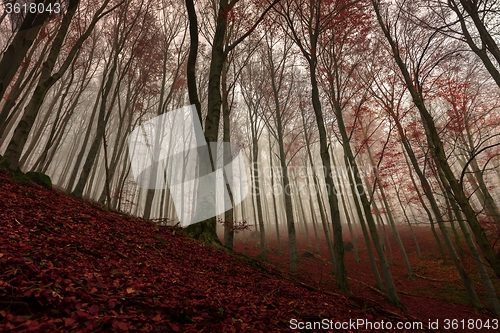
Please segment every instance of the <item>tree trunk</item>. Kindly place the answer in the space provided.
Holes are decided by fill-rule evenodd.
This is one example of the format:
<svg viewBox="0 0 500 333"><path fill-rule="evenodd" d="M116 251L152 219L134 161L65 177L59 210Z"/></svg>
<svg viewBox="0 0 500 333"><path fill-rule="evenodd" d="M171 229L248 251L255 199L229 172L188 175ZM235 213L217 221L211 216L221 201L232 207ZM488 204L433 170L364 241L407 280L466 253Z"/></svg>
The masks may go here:
<svg viewBox="0 0 500 333"><path fill-rule="evenodd" d="M401 189L397 188L393 177L393 182L395 189L396 195L400 206L406 221L409 227L411 234L416 246L417 253L420 259L422 260L422 256L418 242L411 223L407 213L407 211L401 198L400 194L400 190ZM411 205L411 204L408 200L408 205ZM406 200L406 196L405 194L405 198Z"/></svg>
<svg viewBox="0 0 500 333"><path fill-rule="evenodd" d="M330 157L327 142L327 137L319 95L319 91L316 76L316 69L317 61L314 55L309 62L310 81L312 88L312 102L317 124L320 144L320 154L323 166L325 170L325 182L327 186L329 204L333 230L334 242L333 246L335 259L336 285L339 290L350 293L345 263L343 237L342 230L342 225L340 219L340 213L336 191L332 176L332 171Z"/></svg>
<svg viewBox="0 0 500 333"><path fill-rule="evenodd" d="M186 70L188 92L190 104L195 105L200 122L202 118L201 111L201 104L198 97L198 93L196 81L196 64L198 49L199 38L198 35L198 29L197 16L194 4L194 0L185 0L186 4L189 22L190 44L189 53L187 63L187 72Z"/></svg>
<svg viewBox="0 0 500 333"><path fill-rule="evenodd" d="M252 175L253 191L253 195L256 201L257 221L259 225L260 237L260 259L265 260L266 258L265 231L263 218L262 201L260 190L260 177L258 157L259 153L258 140L258 131L257 124L258 118L257 111L250 107L249 108L249 117L251 129L252 147Z"/></svg>
<svg viewBox="0 0 500 333"><path fill-rule="evenodd" d="M50 13L49 11L44 11L41 13L32 13L28 11L12 42L3 54L2 58L0 61L0 100L2 99L8 86L11 82L20 66L24 60L26 54L32 45L38 34L48 18ZM45 7L52 6L55 2L55 0L36 0L35 4L45 4Z"/></svg>
<svg viewBox="0 0 500 333"><path fill-rule="evenodd" d="M408 277L413 277L411 266L409 262L408 257L401 239L394 220L391 209L388 202L383 187L383 185L378 176L375 179L379 186L378 187L385 208L387 212L388 220L394 236L402 254L404 261ZM376 167L369 145L367 145L367 150L370 161L373 168L375 169Z"/></svg>
<svg viewBox="0 0 500 333"><path fill-rule="evenodd" d="M223 101L222 105L223 121L223 141L225 146L223 148L223 166L227 165L231 160L233 152L229 145L230 141L230 128L231 130L230 121L230 108L228 98L229 93L227 87L227 68L225 65L223 72L222 81ZM234 246L234 227L235 223L234 208L234 200L231 188L229 182L226 178L226 186L231 204L231 207L224 212L224 246L232 250Z"/></svg>
<svg viewBox="0 0 500 333"><path fill-rule="evenodd" d="M26 76L29 66L27 65L23 66L16 78L16 82L12 85L8 97L4 95L5 102L0 112L0 139L3 139L6 134L5 130L8 122L7 120L11 114L11 110L16 106L16 100L24 93L25 94L31 90L29 85L34 84L30 81L39 74L41 66L49 48L49 43L45 43L36 62L32 65L34 66ZM37 44L41 42L42 38L38 38L26 57L31 60L37 48ZM3 140L0 140L0 147L3 143Z"/></svg>
<svg viewBox="0 0 500 333"><path fill-rule="evenodd" d="M313 198L312 200L311 191L309 176L307 164L308 164L306 161L306 169L305 167L306 173L306 179L308 199L309 203L309 207L311 214L311 218L312 220L315 237L315 241L316 253L320 254L320 242L317 229L317 224L316 215L314 211Z"/></svg>
<svg viewBox="0 0 500 333"><path fill-rule="evenodd" d="M352 175L347 155L344 155L344 161L346 168L348 176L350 186L356 210L362 230L363 235L367 249L369 260L376 284L376 286L379 290L384 291L385 289L377 266L375 260L371 244L369 232L366 226L365 220L360 203L359 204L357 187Z"/></svg>
<svg viewBox="0 0 500 333"><path fill-rule="evenodd" d="M308 225L306 218L304 209L302 201L301 192L296 176L295 174L294 177L294 182L298 197L297 199L298 201L301 214L301 218L303 222L303 227L304 225L308 246L309 250L310 249L312 248Z"/></svg>
<svg viewBox="0 0 500 333"><path fill-rule="evenodd" d="M277 208L276 198L274 186L275 186L274 181L273 157L273 153L271 145L271 139L270 135L268 139L269 145L269 157L270 161L271 183L271 191L273 203L273 208L274 216L276 231L278 246L278 254L281 255L281 242L279 226L279 220Z"/></svg>
<svg viewBox="0 0 500 333"><path fill-rule="evenodd" d="M208 104L204 135L207 143L213 142L217 142L221 110L222 99L221 94L221 75L226 57L224 50L224 44L227 27L226 14L228 7L228 0L220 0L217 13L216 25L214 37L212 43L212 52L209 75L208 92ZM196 224L192 224L185 228L185 232L196 239L201 239L208 243L215 245L221 245L220 241L216 233L216 218L212 217ZM215 171L214 157L209 148L208 151L203 153L202 160L210 161L210 163L203 163L200 167L200 174L208 174ZM200 201L197 210L203 209L203 205L206 209L213 210L215 206L215 202L211 202L215 199L214 190L209 190L202 193L198 192L198 196L208 198L202 204ZM194 87L193 78L192 76L188 86ZM189 19L193 18L192 11ZM195 29L190 27L190 31ZM190 98L195 98L191 94ZM199 117L202 112L198 112ZM190 101L194 103L195 99ZM195 22L189 24L197 23Z"/></svg>
<svg viewBox="0 0 500 333"><path fill-rule="evenodd" d="M400 136L402 141L403 151L405 159L409 172L410 178L414 187L420 202L426 213L430 223L432 233L436 241L443 263L447 263L446 255L445 255L441 241L435 229L434 220L430 211L424 201L414 178L412 168L408 159L408 155L407 146L411 151L411 147L408 144L405 137ZM403 129L397 121L398 131ZM438 213L440 216L440 211L434 212L437 216ZM432 196L432 191L427 194ZM418 162L416 165L418 166Z"/></svg>
<svg viewBox="0 0 500 333"><path fill-rule="evenodd" d="M361 175L351 148L349 139L342 116L340 106L336 100L335 103L335 107L337 122L342 138L344 148L344 152L352 169L354 178L353 193L358 192L361 201L365 216L379 259L380 265L384 279L388 299L391 303L399 305L400 303L388 261L383 248L383 243L379 235L371 210L371 204L364 189L360 191L357 188L362 185Z"/></svg>
<svg viewBox="0 0 500 333"><path fill-rule="evenodd" d="M115 74L116 74L119 51L117 50L114 55L113 64L110 70L101 95L101 100L98 114L97 125L97 130L88 154L78 181L74 189L71 193L73 196L81 198L91 170L97 156L97 153L101 144L106 125L106 117L107 101L113 85Z"/></svg>
<svg viewBox="0 0 500 333"><path fill-rule="evenodd" d="M383 31L386 38L391 46L392 52L397 64L400 69L405 81L406 86L412 97L413 101L419 112L424 127L428 145L442 182L448 182L448 189L445 185L446 190L451 192L469 224L477 242L481 249L486 259L494 270L497 277L500 278L500 255L494 250L478 220L476 214L463 190L462 186L456 178L447 160L443 144L440 138L432 116L425 105L420 91L416 88L408 70L400 55L400 51L398 46L390 34L381 16L377 1L372 0L379 24Z"/></svg>
<svg viewBox="0 0 500 333"><path fill-rule="evenodd" d="M9 162L9 169L14 170L19 169L19 161L26 142L44 99L50 89L62 76L66 71L76 55L79 48L90 34L91 30L86 32L74 45L58 72L52 74L56 62L62 48L63 43L70 26L71 22L79 4L80 0L70 0L66 14L64 16L56 36L55 37L47 58L42 67L41 75L32 97L26 108L22 117L16 128L13 136L7 148L5 155ZM0 94L2 94L2 83L0 83ZM1 72L1 62L0 64L0 74Z"/></svg>
<svg viewBox="0 0 500 333"><path fill-rule="evenodd" d="M345 201L346 201L342 186L342 181L339 175L339 173L336 162L334 153L332 147L331 149L331 156L333 164L335 171L337 181L339 185L339 191L343 208L347 222L351 238L351 242L353 246L353 249L355 257L355 261L359 263L361 262L359 256L357 246L357 240L355 236L354 235L352 226L351 219L348 212Z"/></svg>

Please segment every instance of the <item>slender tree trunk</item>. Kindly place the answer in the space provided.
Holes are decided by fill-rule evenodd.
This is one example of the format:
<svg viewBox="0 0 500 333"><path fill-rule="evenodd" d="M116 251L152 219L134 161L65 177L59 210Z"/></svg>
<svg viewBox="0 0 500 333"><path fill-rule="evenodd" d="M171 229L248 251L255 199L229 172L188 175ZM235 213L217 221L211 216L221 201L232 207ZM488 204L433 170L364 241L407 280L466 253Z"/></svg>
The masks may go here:
<svg viewBox="0 0 500 333"><path fill-rule="evenodd" d="M49 43L45 43L36 62L33 65L33 67L27 75L26 74L29 68L28 64L24 65L17 76L16 81L11 88L8 96L4 96L5 102L0 112L0 138L4 138L6 134L5 130L7 126L7 119L8 119L12 109L16 106L16 101L23 93L26 93L31 90L28 85L35 84L31 82L40 74L40 69L44 59L46 58L49 47ZM26 57L31 60L37 48L37 44L41 42L42 38L38 38ZM3 143L3 140L0 140L0 147Z"/></svg>
<svg viewBox="0 0 500 333"><path fill-rule="evenodd" d="M315 190L321 220L326 241L332 267L332 274L336 275L335 274L336 270L335 261L335 255L334 255L332 242L329 231L327 217L321 203L320 189L320 185L317 178L314 173L314 164L311 151L311 145L308 133L305 124L304 114L301 113L305 133L306 143L306 149L311 167L312 171L312 175L314 184L314 192Z"/></svg>
<svg viewBox="0 0 500 333"><path fill-rule="evenodd" d="M317 61L314 55L309 62L309 68L312 91L312 102L317 124L320 144L320 154L325 172L325 182L327 186L329 204L333 230L334 242L333 246L335 259L336 285L339 290L350 293L345 263L342 225L340 219L340 213L335 186L333 182L330 156L327 143L327 137L320 100L318 85L316 77L316 69Z"/></svg>
<svg viewBox="0 0 500 333"><path fill-rule="evenodd" d="M381 278L378 268L376 264L371 244L369 231L368 231L362 209L358 199L358 193L356 183L352 175L347 155L344 155L344 161L346 168L348 176L350 186L355 206L359 219L362 230L363 235L367 249L370 265L373 273L377 288L382 291L385 291L384 285Z"/></svg>
<svg viewBox="0 0 500 333"><path fill-rule="evenodd" d="M285 215L288 233L289 263L291 273L296 273L297 269L297 262L298 258L296 237L295 222L293 214L293 206L291 197L289 191L286 190L290 188L290 185L284 145L282 114L282 109L279 97L279 91L275 76L271 74L271 82L273 93L274 104L276 111L276 129L279 155L283 188L283 195L285 207ZM271 66L271 70L274 74L275 70L271 53L268 56L268 60Z"/></svg>
<svg viewBox="0 0 500 333"><path fill-rule="evenodd" d="M259 225L260 237L260 259L265 261L266 257L265 232L263 217L262 203L262 199L260 190L260 177L258 157L259 153L258 141L257 114L257 110L252 110L252 108L249 108L249 116L251 129L252 145L252 171L253 193L255 200L257 215L257 220Z"/></svg>
<svg viewBox="0 0 500 333"><path fill-rule="evenodd" d="M222 90L222 100L223 128L223 141L225 146L223 148L223 166L227 165L231 160L233 153L230 144L230 132L231 134L230 118L229 93L227 83L227 64L223 69L221 82ZM224 225L224 246L232 250L234 246L234 224L235 226L234 209L235 204L232 190L229 184L229 180L225 178L226 184L226 189L232 206L224 212L224 221L226 222ZM264 258L265 256L265 246L264 248ZM223 177L226 177L225 172ZM261 253L262 255L262 248Z"/></svg>
<svg viewBox="0 0 500 333"><path fill-rule="evenodd" d="M401 239L394 220L392 213L391 207L390 207L386 197L382 182L380 180L377 175L375 179L379 186L378 187L385 208L387 212L388 220L394 236L402 254L404 261L408 277L413 277L411 266L409 262L408 257ZM376 167L369 145L367 145L367 150L370 161L373 168L375 169Z"/></svg>
<svg viewBox="0 0 500 333"><path fill-rule="evenodd" d="M274 216L276 231L278 246L278 254L281 255L281 242L279 226L279 219L276 200L274 179L273 157L273 153L271 145L271 138L270 135L268 139L269 145L269 156L270 160L271 182L271 191L273 203L273 208Z"/></svg>
<svg viewBox="0 0 500 333"><path fill-rule="evenodd" d="M308 192L307 190L309 204L309 208L311 212L311 218L312 220L315 237L316 243L316 253L320 253L320 248L319 244L320 242L317 229L317 224L316 215L314 211L313 198L312 200L311 191L309 176L307 164L307 161L306 164L306 169L305 167L306 173L306 181Z"/></svg>
<svg viewBox="0 0 500 333"><path fill-rule="evenodd" d="M11 44L7 48L0 61L0 100L2 99L8 86L11 82L20 66L24 60L26 54L32 45L42 27L49 16L49 11L44 11L40 13L32 13L28 11ZM45 4L45 8L54 4L56 0L36 0L37 7L40 4Z"/></svg>
<svg viewBox="0 0 500 333"><path fill-rule="evenodd" d="M308 245L309 250L310 249L312 248L308 225L302 201L301 192L301 191L295 174L294 176L294 182L298 197L298 201L301 214L301 217L305 231Z"/></svg>
<svg viewBox="0 0 500 333"><path fill-rule="evenodd" d="M457 208L454 204L452 209L452 207L451 200L447 197L445 198L446 202L447 213L449 221L449 223L455 240L456 248L457 246L459 256L462 261L465 259L465 254L460 237L457 230L453 216L454 213L456 217L459 213L460 214L458 209L454 211L454 208Z"/></svg>
<svg viewBox="0 0 500 333"><path fill-rule="evenodd" d="M422 206L426 213L430 223L432 233L436 241L443 263L447 263L447 261L441 241L435 229L434 220L431 213L423 199L420 191L417 185L413 175L412 167L408 159L408 154L409 154L407 149L409 149L415 159L415 157L411 148L406 140L403 135L403 137L401 137L404 155L405 159L409 172L410 178L414 187L420 202ZM403 128L397 123L398 127L398 131ZM431 191L425 195L433 196ZM433 213L441 215L439 211ZM416 166L419 167L417 162ZM422 186L424 183L422 181Z"/></svg>
<svg viewBox="0 0 500 333"><path fill-rule="evenodd" d="M86 184L90 175L90 172L97 156L97 153L101 144L106 125L106 113L108 96L110 95L116 72L119 52L117 50L113 60L113 64L111 68L102 92L100 105L98 115L96 134L94 138L78 181L74 190L70 193L76 197L81 197Z"/></svg>
<svg viewBox="0 0 500 333"><path fill-rule="evenodd" d="M339 185L339 193L346 218L351 238L351 242L353 246L353 249L355 257L355 261L359 263L361 262L359 256L357 246L357 241L355 236L354 235L350 217L346 206L345 200L345 196L342 187L342 181L339 175L339 173L334 153L332 147L331 150L331 155L332 161L335 171L337 181Z"/></svg>
<svg viewBox="0 0 500 333"><path fill-rule="evenodd" d="M396 188L396 184L393 178L393 183L395 187L395 189L396 195L402 211L406 221L409 227L411 234L416 246L417 253L420 259L422 260L422 256L418 242L411 223L407 213L407 211L403 202L400 195L400 189ZM409 206L410 205L412 204L408 202ZM410 208L411 210L411 205Z"/></svg>
<svg viewBox="0 0 500 333"><path fill-rule="evenodd" d="M68 68L76 55L78 50L90 33L84 34L73 47L58 72L52 75L52 73L70 25L79 4L80 0L69 0L68 8L53 42L47 58L43 65L41 75L32 97L26 108L22 117L7 148L5 155L9 162L9 168L14 171L20 167L19 163L21 155L30 132L43 102L49 90L62 76ZM0 95L2 92L2 83L0 83ZM0 74L2 65L0 62Z"/></svg>
<svg viewBox="0 0 500 333"><path fill-rule="evenodd" d="M477 242L481 249L484 256L491 266L498 278L500 278L500 255L494 250L478 220L476 214L463 190L462 186L453 173L446 156L443 144L440 138L433 119L426 106L423 99L421 90L418 92L406 65L401 58L399 47L390 34L382 18L377 1L372 0L379 24L382 28L383 32L391 47L393 55L399 68L405 80L406 86L412 97L413 102L419 111L422 122L424 127L428 145L432 154L432 156L438 170L439 176L442 182L447 181L449 187L445 189L450 191L458 204L469 224Z"/></svg>
<svg viewBox="0 0 500 333"><path fill-rule="evenodd" d="M458 223L470 250L471 256L472 256L480 274L485 290L493 312L496 316L500 316L500 303L495 290L494 286L485 266L482 259L478 249L472 238L468 227L464 221L461 213L456 205L452 200L448 198L449 201L453 207Z"/></svg>
<svg viewBox="0 0 500 333"><path fill-rule="evenodd" d="M362 187L361 175L351 148L349 139L342 116L340 106L336 100L335 102L337 123L341 134L344 148L344 152L352 169L354 180L354 188L353 193L358 192L361 201L365 216L379 259L380 265L384 279L387 295L390 302L399 305L400 303L388 261L383 248L383 243L379 235L371 210L371 204L366 193ZM357 190L358 185L361 186L361 191Z"/></svg>

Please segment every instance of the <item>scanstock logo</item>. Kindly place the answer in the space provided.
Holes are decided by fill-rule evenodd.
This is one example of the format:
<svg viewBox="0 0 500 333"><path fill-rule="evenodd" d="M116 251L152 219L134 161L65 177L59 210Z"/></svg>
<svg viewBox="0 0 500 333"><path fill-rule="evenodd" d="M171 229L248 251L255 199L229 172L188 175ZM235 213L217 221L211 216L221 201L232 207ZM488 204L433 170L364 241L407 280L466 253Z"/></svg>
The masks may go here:
<svg viewBox="0 0 500 333"><path fill-rule="evenodd" d="M181 224L184 227L218 215L228 210L241 202L248 195L248 184L244 159L237 146L224 142L206 142L196 110L195 106L191 105L165 113L137 126L130 134L128 138L129 155L134 179L138 186L147 189L163 189L168 188Z"/></svg>

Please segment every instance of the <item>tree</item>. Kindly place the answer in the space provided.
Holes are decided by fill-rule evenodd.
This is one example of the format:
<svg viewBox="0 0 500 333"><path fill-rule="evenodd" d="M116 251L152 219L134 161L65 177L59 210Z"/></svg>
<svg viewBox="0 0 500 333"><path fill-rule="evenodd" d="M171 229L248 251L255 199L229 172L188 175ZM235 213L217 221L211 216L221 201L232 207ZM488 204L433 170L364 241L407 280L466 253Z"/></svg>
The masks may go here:
<svg viewBox="0 0 500 333"><path fill-rule="evenodd" d="M289 259L290 271L294 274L297 270L297 261L298 259L295 220L293 212L293 204L290 190L290 181L287 157L287 149L285 149L285 134L293 117L289 111L292 110L292 92L297 88L294 82L295 76L288 69L288 62L293 64L295 60L291 51L291 43L284 38L282 39L270 33L266 33L264 47L261 57L263 63L268 73L270 73L269 82L265 82L263 92L269 97L267 108L270 114L270 117L264 117L269 132L278 143L278 151L283 191L286 224L287 226ZM281 44L281 54L272 51Z"/></svg>
<svg viewBox="0 0 500 333"><path fill-rule="evenodd" d="M300 50L308 65L311 88L311 99L316 119L319 136L320 148L320 154L325 172L324 176L328 191L328 199L333 228L336 281L337 289L350 293L346 272L342 234L342 227L338 200L332 174L331 162L327 142L327 136L319 92L317 74L319 44L324 34L329 32L333 25L340 22L342 18L349 15L348 8L356 1L317 1L308 3L298 0L290 0L281 4L279 13L284 18L288 33Z"/></svg>
<svg viewBox="0 0 500 333"><path fill-rule="evenodd" d="M498 70L498 65L500 65L500 49L496 41L494 35L498 32L494 31L497 27L493 26L489 22L493 22L500 12L500 8L497 1L488 0L484 1L468 0L450 0L448 1L438 1L442 10L446 5L455 13L457 20L454 19L457 25L458 23L462 32L464 41L468 44L471 49L480 59L496 83L500 88L500 74ZM446 21L449 16L443 13ZM492 61L491 57L495 58Z"/></svg>
<svg viewBox="0 0 500 333"><path fill-rule="evenodd" d="M217 5L216 10L217 12L216 16L215 33L212 42L211 56L208 89L207 113L204 124L204 134L206 143L217 142L221 112L222 101L221 90L221 75L223 67L228 55L232 50L252 33L267 13L279 0L276 0L263 10L261 15L257 18L254 24L243 34L233 42L226 47L225 41L229 14L232 11L239 0L220 0ZM216 234L216 217L206 220L189 226L184 230L194 238L203 240L206 242L217 245L221 243ZM200 154L202 159L211 162L201 165L200 174L208 174L215 171L215 167L214 158L209 150L203 150ZM199 192L200 197L212 198L205 202L200 202L197 210L205 209L213 210L214 204L213 200L214 196L213 193L203 193ZM193 88L194 84L189 82L193 80L192 76L188 78L188 82ZM195 19L191 13L190 19Z"/></svg>
<svg viewBox="0 0 500 333"><path fill-rule="evenodd" d="M25 56L32 45L38 34L50 16L50 11L45 11L41 13L26 13L26 14L14 38L3 54L2 58L0 61L0 100L4 95L7 88L24 60ZM35 5L43 4L45 9L49 5L53 6L58 0L36 0Z"/></svg>
<svg viewBox="0 0 500 333"><path fill-rule="evenodd" d="M105 10L110 0L104 2L104 3L95 14L89 26L81 36L80 35L72 47L62 65L56 73L52 73L58 57L60 53L66 36L70 27L74 15L80 2L79 0L70 0L66 14L64 16L60 27L52 45L48 56L42 67L42 72L38 84L32 97L26 108L10 142L5 155L9 162L9 169L14 170L19 169L19 160L30 131L46 95L50 88L61 78L72 62L77 54L80 47L90 35L95 26L100 19L117 7L117 6L105 12Z"/></svg>
<svg viewBox="0 0 500 333"><path fill-rule="evenodd" d="M500 255L495 252L477 218L476 214L463 190L463 188L453 172L447 160L443 144L431 114L428 109L424 101L424 94L422 80L420 76L420 72L421 68L415 68L412 75L402 57L401 52L400 45L389 30L387 23L387 18L383 20L380 1L372 0L372 4L374 8L379 24L386 39L390 46L394 58L400 70L405 82L407 88L415 105L419 112L424 127L428 145L433 159L439 174L439 177L445 188L453 196L463 213L486 259L490 264L496 275L500 278ZM421 60L429 50L427 48L423 48L424 52L420 56ZM435 34L431 34L427 43L431 40L435 38Z"/></svg>
<svg viewBox="0 0 500 333"><path fill-rule="evenodd" d="M242 77L240 86L242 95L248 110L248 118L250 122L251 144L252 149L251 154L251 171L253 195L256 201L257 215L257 221L259 225L260 242L260 259L266 259L266 244L264 223L263 210L263 193L261 193L261 183L262 179L259 168L259 147L258 142L264 128L264 123L261 118L263 93L259 90L257 85L262 81L263 73L250 62L246 67ZM261 80L252 80L259 77Z"/></svg>
<svg viewBox="0 0 500 333"><path fill-rule="evenodd" d="M103 86L101 94L97 116L97 130L76 185L71 194L76 197L82 197L83 193L102 143L105 133L107 122L110 116L112 107L108 108L108 103L112 106L117 96L117 90L112 93L115 77L118 76L117 81L121 83L127 71L116 72L119 65L120 55L126 46L133 47L139 41L142 34L147 32L143 29L145 25L149 24L149 16L144 14L145 9L151 6L149 3L145 3L145 0L140 0L140 3L131 3L121 7L117 14L118 23L126 23L125 28L118 30L118 25L115 28L113 39L112 56L107 65L109 71L106 78L103 81ZM142 15L135 14L132 19L128 18L128 6L135 7ZM127 68L131 63L132 55L123 60ZM128 40L132 36L132 41ZM111 101L107 100L111 97Z"/></svg>

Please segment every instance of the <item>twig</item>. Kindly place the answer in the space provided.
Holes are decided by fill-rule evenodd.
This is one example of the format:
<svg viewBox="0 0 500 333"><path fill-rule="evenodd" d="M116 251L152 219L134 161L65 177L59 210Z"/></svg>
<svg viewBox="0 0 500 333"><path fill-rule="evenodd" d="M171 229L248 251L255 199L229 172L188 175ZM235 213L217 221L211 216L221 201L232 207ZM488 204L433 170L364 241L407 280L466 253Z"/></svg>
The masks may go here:
<svg viewBox="0 0 500 333"><path fill-rule="evenodd" d="M388 297L387 296L385 293L378 289L374 287L369 285L364 282L358 280L354 280L357 282L362 284L367 287L371 290L375 292L384 297Z"/></svg>
<svg viewBox="0 0 500 333"><path fill-rule="evenodd" d="M0 304L9 305L9 306L13 305L17 305L24 306L32 315L33 313L29 306L26 302L16 301L0 301Z"/></svg>
<svg viewBox="0 0 500 333"><path fill-rule="evenodd" d="M449 281L434 279L422 276L415 273L412 274L416 276L416 277L431 281L438 282L442 282L444 283L449 282Z"/></svg>

